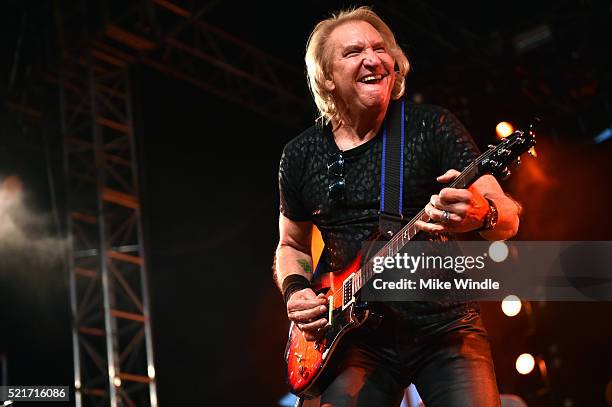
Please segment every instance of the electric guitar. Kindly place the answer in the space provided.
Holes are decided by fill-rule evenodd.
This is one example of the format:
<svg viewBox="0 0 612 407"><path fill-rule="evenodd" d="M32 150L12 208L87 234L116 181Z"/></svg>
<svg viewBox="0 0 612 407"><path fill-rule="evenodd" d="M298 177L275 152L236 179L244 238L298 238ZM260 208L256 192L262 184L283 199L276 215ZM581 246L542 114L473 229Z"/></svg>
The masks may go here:
<svg viewBox="0 0 612 407"><path fill-rule="evenodd" d="M304 398L311 398L320 395L320 386L318 382L327 366L335 350L345 334L370 322L375 319L365 302L360 300L360 291L375 274L371 260L362 261L364 256L360 253L346 269L320 275L313 283L313 289L317 294L324 293L328 303L328 325L322 338L316 341L306 341L298 326L291 322L288 342L285 353L288 371L288 380L292 393ZM535 127L540 120L536 118L526 131L517 130L495 146L491 146L462 172L449 186L453 188L467 188L477 179L483 175L488 174L504 179L509 176L508 166L515 162L520 163L520 156L527 152L532 153L535 145ZM430 219L423 209L398 232L371 258L381 255L393 256L419 232L414 225L419 220L430 223Z"/></svg>

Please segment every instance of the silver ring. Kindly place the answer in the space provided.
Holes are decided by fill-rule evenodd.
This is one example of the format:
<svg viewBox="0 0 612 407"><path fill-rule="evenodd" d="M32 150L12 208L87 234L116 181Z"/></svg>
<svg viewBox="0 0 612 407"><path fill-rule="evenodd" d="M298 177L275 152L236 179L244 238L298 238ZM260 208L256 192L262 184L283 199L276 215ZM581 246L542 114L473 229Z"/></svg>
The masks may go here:
<svg viewBox="0 0 612 407"><path fill-rule="evenodd" d="M448 211L444 210L443 213L443 222L445 223L449 222L450 218L450 213Z"/></svg>

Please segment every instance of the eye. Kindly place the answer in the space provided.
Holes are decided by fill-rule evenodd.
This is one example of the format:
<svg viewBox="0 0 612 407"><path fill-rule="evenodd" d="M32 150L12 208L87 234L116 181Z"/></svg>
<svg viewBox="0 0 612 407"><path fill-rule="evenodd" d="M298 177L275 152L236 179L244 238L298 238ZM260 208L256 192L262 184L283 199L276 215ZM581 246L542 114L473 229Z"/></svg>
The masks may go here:
<svg viewBox="0 0 612 407"><path fill-rule="evenodd" d="M386 53L387 51L386 47L382 46L375 48L376 53L377 52L382 53Z"/></svg>

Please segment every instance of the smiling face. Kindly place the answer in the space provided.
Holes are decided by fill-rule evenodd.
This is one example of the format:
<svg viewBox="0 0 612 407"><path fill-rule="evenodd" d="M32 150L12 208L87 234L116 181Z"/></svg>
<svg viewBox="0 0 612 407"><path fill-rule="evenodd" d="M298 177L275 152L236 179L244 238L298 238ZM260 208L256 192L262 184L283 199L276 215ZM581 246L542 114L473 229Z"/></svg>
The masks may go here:
<svg viewBox="0 0 612 407"><path fill-rule="evenodd" d="M340 25L333 30L327 43L327 49L329 57L328 76L325 82L325 87L331 92L338 107L349 114L353 114L370 109L380 109L385 110L388 104L395 79L394 60L388 52L384 40L378 31L369 23L362 21L350 21Z"/></svg>

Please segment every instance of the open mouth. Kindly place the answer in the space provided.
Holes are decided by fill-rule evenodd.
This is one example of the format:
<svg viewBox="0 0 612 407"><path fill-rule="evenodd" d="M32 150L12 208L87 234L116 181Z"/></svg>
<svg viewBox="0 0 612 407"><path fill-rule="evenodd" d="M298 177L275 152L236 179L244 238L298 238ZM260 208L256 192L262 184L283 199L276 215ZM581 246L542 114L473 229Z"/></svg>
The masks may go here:
<svg viewBox="0 0 612 407"><path fill-rule="evenodd" d="M367 84L376 84L382 81L387 75L385 74L369 74L367 75L362 77L357 81Z"/></svg>

